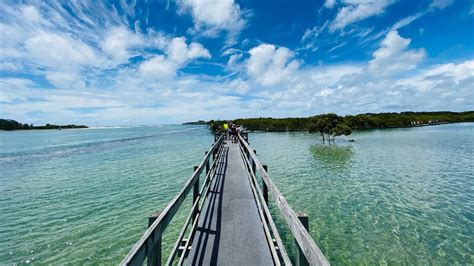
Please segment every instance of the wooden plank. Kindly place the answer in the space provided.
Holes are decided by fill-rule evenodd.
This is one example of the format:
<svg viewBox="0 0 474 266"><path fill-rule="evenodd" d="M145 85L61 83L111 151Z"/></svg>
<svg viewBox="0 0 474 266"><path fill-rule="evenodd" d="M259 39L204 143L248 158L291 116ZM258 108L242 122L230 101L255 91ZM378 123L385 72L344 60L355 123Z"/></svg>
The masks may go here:
<svg viewBox="0 0 474 266"><path fill-rule="evenodd" d="M263 180L271 193L274 200L294 237L304 254L310 265L329 265L329 263L306 229L304 227L287 201L273 182L254 153L246 141L239 135L241 142L254 160Z"/></svg>

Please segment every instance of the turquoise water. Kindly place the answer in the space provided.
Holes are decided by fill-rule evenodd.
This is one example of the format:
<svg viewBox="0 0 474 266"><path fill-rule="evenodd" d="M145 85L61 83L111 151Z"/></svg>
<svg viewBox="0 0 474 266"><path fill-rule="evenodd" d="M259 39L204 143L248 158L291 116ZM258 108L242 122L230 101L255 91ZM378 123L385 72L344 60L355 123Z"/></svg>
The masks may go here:
<svg viewBox="0 0 474 266"><path fill-rule="evenodd" d="M323 145L317 135L302 132L290 133L251 133L249 138L261 161L269 166L269 173L295 210L309 213L311 234L332 264L378 264L382 263L439 264L472 264L474 260L474 168L474 124L454 124L430 127L356 132L351 137L356 142L348 142L341 138L336 145ZM0 240L0 264L47 263L57 264L70 263L77 264L118 263L143 233L150 213L162 209L179 190L214 139L203 126L159 126L152 127L85 129L81 130L0 132ZM169 234L176 234L179 224L170 227ZM172 241L165 240L167 248Z"/></svg>

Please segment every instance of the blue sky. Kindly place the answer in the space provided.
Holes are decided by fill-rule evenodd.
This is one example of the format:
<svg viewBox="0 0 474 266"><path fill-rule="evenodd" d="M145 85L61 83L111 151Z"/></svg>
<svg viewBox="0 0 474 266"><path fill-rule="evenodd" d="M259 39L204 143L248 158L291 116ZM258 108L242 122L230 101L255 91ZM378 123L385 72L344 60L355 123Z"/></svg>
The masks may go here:
<svg viewBox="0 0 474 266"><path fill-rule="evenodd" d="M457 111L474 110L474 2L466 0L388 0L254 1L246 0L108 1L32 1L12 2L7 0L0 3L0 117L36 124L53 123L75 123L96 126L178 123L200 119L222 119L265 116L280 117L305 116L333 112L343 115L371 112L427 111L444 110Z"/></svg>

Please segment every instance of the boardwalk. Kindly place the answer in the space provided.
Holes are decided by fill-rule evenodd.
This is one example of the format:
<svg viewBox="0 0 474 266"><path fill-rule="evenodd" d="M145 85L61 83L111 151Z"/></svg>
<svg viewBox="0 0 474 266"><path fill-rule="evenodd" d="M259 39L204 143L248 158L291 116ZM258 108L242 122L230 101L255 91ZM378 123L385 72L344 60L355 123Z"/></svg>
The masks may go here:
<svg viewBox="0 0 474 266"><path fill-rule="evenodd" d="M149 227L123 260L121 265L142 265L145 261L149 265L290 265L330 265L308 232L309 224L307 215L295 212L268 175L266 166L262 165L249 145L247 134L238 134L238 144L227 140L225 135L216 135L214 143L200 164L194 167L194 171L181 190L168 204L165 208L149 218ZM189 194L192 194L192 205L184 224L167 259L162 256L162 235ZM295 258L290 259L268 207L269 200L273 200L274 205L279 212L296 243Z"/></svg>
<svg viewBox="0 0 474 266"><path fill-rule="evenodd" d="M229 142L225 144L226 155L224 163L223 172L216 177L211 185L210 194L205 203L188 260L191 265L274 265L273 261L257 208L256 200L253 194L245 165L240 153L239 145Z"/></svg>

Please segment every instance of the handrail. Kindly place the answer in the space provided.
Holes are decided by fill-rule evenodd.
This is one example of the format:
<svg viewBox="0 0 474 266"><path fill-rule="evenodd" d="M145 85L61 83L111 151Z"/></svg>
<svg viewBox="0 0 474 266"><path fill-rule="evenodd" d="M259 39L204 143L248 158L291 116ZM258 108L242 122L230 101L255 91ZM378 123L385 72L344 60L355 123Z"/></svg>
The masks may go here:
<svg viewBox="0 0 474 266"><path fill-rule="evenodd" d="M161 241L161 235L168 225L176 213L204 169L210 157L214 152L222 143L224 135L221 135L213 145L200 164L195 170L192 176L188 179L179 193L171 200L153 223L144 233L138 242L134 246L123 260L120 265L142 265L148 254L159 241Z"/></svg>
<svg viewBox="0 0 474 266"><path fill-rule="evenodd" d="M243 145L255 164L257 170L260 172L262 180L269 189L271 191L272 197L280 211L295 239L302 251L305 257L310 265L329 265L329 263L306 229L304 227L297 215L277 187L273 182L266 171L245 139L240 134L238 135L241 145Z"/></svg>
<svg viewBox="0 0 474 266"><path fill-rule="evenodd" d="M221 145L218 152L217 156L217 160L214 160L213 164L209 171L206 175L206 178L202 188L201 189L199 195L200 195L198 200L196 200L192 207L187 219L181 230L178 238L174 246L172 251L167 260L166 265L172 265L173 261L177 255L181 242L184 238L184 236L191 221L193 221L193 223L198 220L199 216L209 192L209 189L212 182L215 174L218 169L215 168L223 159L223 146ZM183 251L187 251L187 247L191 239L190 234ZM180 257L186 257L186 252L183 252L183 255ZM192 226L191 233L195 230ZM194 217L192 216L197 215Z"/></svg>
<svg viewBox="0 0 474 266"><path fill-rule="evenodd" d="M270 225L270 228L275 238L281 256L285 265L291 265L291 262L281 239L277 229L267 205L263 196L263 194L256 180L256 174L253 169L248 157L246 156L242 145L240 147L241 155L247 168L249 169L249 177L251 185L252 190L260 213L262 217L262 221L264 224L265 234L268 230L268 225ZM274 246L273 239L267 236L271 250L274 252L276 251ZM274 264L280 265L279 260ZM263 209L262 214L260 212L262 207ZM268 222L265 220L267 218ZM278 259L278 257L275 258Z"/></svg>

